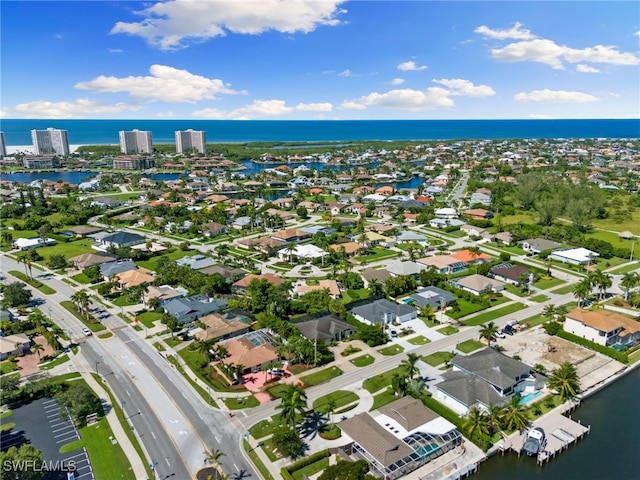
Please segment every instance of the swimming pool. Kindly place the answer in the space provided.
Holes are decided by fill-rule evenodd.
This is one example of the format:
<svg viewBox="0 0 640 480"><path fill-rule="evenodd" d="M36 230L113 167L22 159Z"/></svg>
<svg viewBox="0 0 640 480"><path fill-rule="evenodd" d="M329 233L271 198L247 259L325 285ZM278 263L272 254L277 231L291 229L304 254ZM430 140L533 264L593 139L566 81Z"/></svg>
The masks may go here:
<svg viewBox="0 0 640 480"><path fill-rule="evenodd" d="M531 393L525 395L521 397L520 401L517 403L520 405L524 405L530 402L531 402L543 394L542 390L537 392Z"/></svg>
<svg viewBox="0 0 640 480"><path fill-rule="evenodd" d="M412 297L408 297L404 299L403 298L402 302L407 304L411 304L414 300Z"/></svg>

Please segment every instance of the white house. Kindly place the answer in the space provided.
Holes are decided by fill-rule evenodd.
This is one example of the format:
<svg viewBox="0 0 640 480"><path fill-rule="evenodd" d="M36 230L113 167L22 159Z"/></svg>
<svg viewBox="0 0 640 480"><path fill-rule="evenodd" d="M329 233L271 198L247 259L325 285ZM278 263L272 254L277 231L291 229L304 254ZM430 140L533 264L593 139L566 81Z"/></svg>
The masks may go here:
<svg viewBox="0 0 640 480"><path fill-rule="evenodd" d="M577 308L566 314L564 325L564 330L580 337L601 345L612 347L618 346L630 348L640 343L640 323L615 312L604 310L590 311Z"/></svg>
<svg viewBox="0 0 640 480"><path fill-rule="evenodd" d="M581 247L579 248L555 251L550 254L548 258L575 265L587 265L595 261L599 254L585 248Z"/></svg>
<svg viewBox="0 0 640 480"><path fill-rule="evenodd" d="M439 208L441 209L436 209L434 213L436 217L446 219L450 219L457 218L458 216L458 212L453 208Z"/></svg>
<svg viewBox="0 0 640 480"><path fill-rule="evenodd" d="M54 239L48 238L43 239L39 237L35 237L33 238L20 238L16 239L13 243L14 248L22 250L26 250L55 244L56 242Z"/></svg>

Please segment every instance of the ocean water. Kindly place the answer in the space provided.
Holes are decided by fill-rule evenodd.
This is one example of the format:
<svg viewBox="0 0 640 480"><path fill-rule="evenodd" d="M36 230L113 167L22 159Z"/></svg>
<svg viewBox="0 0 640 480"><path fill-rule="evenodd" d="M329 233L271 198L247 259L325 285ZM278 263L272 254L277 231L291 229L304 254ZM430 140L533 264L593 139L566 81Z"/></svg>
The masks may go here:
<svg viewBox="0 0 640 480"><path fill-rule="evenodd" d="M279 141L296 142L348 141L353 140L427 140L549 138L640 138L640 119L514 120L352 120L264 121L260 120L244 121L212 120L57 120L35 119L1 119L0 130L4 132L7 146L31 145L30 130L50 127L68 130L70 144L76 145L99 144L117 144L119 130L151 130L154 143L174 143L176 130L192 129L206 131L208 143L235 142L275 142Z"/></svg>

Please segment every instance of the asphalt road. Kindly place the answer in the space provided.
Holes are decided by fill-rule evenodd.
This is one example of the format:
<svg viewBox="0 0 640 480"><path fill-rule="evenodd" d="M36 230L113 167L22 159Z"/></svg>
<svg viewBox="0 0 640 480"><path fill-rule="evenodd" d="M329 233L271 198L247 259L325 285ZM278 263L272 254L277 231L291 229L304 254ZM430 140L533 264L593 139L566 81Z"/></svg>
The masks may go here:
<svg viewBox="0 0 640 480"><path fill-rule="evenodd" d="M96 368L117 399L125 402L125 410L148 456L149 463L157 462L156 475L160 478L188 479L204 464L207 449L216 449L224 452L221 463L225 472L229 473L232 479L258 478L239 447L243 431L235 427L233 422L225 413L212 409L195 393L185 379L162 358L154 347L140 337L136 331L111 312L105 312L101 319L102 323L113 331L114 337L107 340L99 340L95 337L86 337L81 333L82 324L59 305L59 301L68 300L77 289L51 276L40 272L34 267L33 274L56 290L55 294L45 296L33 288L34 299L42 303L38 306L44 314L51 317L75 342L80 344L80 355L92 369ZM20 270L20 265L14 260L3 256L2 261L3 271ZM94 303L90 307L105 310L102 305Z"/></svg>

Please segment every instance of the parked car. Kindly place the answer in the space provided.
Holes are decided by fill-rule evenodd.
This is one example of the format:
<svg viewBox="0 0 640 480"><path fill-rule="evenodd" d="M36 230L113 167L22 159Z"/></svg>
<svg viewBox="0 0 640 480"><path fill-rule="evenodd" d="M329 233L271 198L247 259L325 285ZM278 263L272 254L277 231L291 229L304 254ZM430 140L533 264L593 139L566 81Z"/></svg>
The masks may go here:
<svg viewBox="0 0 640 480"><path fill-rule="evenodd" d="M509 335L513 335L515 332L514 328L510 325L506 325L503 331L505 333Z"/></svg>
<svg viewBox="0 0 640 480"><path fill-rule="evenodd" d="M92 336L92 331L87 328L82 328L82 332L86 337Z"/></svg>
<svg viewBox="0 0 640 480"><path fill-rule="evenodd" d="M496 333L496 337L501 338L505 338L505 333L501 330L497 332Z"/></svg>

